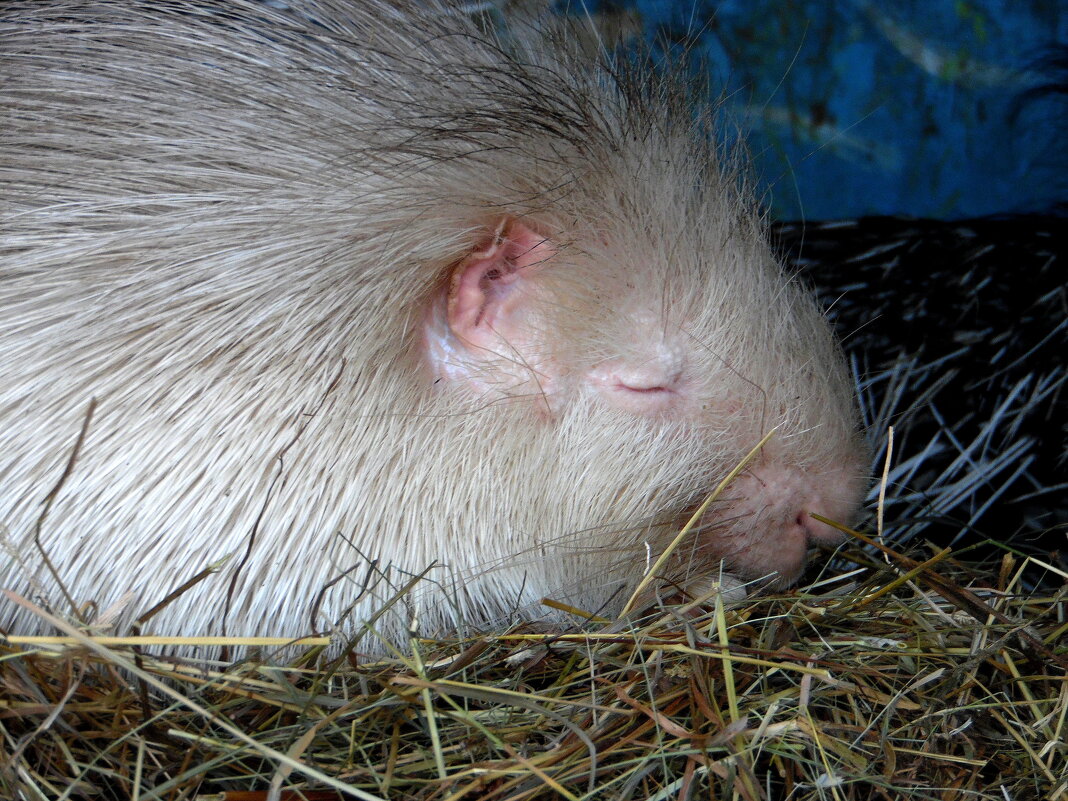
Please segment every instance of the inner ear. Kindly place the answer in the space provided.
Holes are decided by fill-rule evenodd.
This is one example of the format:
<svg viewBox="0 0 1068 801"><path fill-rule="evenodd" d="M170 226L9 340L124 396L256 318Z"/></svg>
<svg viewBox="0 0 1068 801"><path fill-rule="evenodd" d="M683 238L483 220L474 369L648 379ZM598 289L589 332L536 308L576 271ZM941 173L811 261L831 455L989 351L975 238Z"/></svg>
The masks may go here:
<svg viewBox="0 0 1068 801"><path fill-rule="evenodd" d="M517 219L504 219L496 226L487 240L457 264L451 274L447 306L447 320L452 333L468 345L478 348L489 348L499 340L518 341L525 339L524 323L528 322L541 271L555 253L555 248L549 240Z"/></svg>

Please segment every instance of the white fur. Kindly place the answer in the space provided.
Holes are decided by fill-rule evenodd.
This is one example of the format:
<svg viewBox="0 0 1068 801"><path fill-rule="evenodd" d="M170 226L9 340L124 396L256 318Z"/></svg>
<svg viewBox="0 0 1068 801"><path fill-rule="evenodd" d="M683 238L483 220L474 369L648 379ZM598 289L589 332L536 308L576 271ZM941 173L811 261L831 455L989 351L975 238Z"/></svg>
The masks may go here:
<svg viewBox="0 0 1068 801"><path fill-rule="evenodd" d="M130 593L119 629L206 566L230 555L221 570L174 601L146 626L160 634L303 634L313 629L353 631L412 577L431 567L426 580L379 625L392 637L415 611L425 631L530 609L545 595L595 610L619 604L645 567L647 547L660 549L712 487L769 428L782 427L751 473L738 515L723 503L672 566L671 581L718 573L719 558L735 575L797 577L797 545L774 547L811 496L827 514L849 517L857 500L865 456L841 356L814 304L779 272L763 240L761 221L675 82L608 73L551 41L509 57L452 9L316 0L292 14L251 2L232 3L233 24L204 14L199 3L87 2L8 3L0 20L0 513L18 557L0 563L0 583L70 613L34 541L35 524L74 447L92 398L97 407L76 461L41 527L41 544L75 601L105 607ZM518 348L480 355L455 339L427 349L427 324L441 325L451 271L506 219L526 221L554 243ZM790 498L760 496L762 469L790 488ZM0 606L0 626L33 629L26 617Z"/></svg>

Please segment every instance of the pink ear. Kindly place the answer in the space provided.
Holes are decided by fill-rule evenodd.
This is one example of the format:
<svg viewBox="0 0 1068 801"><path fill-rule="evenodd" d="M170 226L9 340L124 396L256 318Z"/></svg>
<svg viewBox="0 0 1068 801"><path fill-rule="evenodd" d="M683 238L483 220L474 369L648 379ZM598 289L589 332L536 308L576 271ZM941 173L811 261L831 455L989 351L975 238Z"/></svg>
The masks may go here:
<svg viewBox="0 0 1068 801"><path fill-rule="evenodd" d="M545 238L516 220L505 220L497 227L489 244L471 253L454 268L450 285L447 308L448 324L455 335L472 347L493 349L500 340L518 342L525 339L524 322L532 305L537 273L556 251L553 245Z"/></svg>

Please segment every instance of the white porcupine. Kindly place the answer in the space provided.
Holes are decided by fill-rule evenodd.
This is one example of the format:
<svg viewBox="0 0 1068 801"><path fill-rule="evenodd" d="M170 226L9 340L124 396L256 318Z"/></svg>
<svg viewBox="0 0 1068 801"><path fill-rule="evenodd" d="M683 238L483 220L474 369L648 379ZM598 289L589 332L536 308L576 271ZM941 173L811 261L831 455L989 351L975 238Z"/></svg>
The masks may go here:
<svg viewBox="0 0 1068 801"><path fill-rule="evenodd" d="M448 6L314 1L283 10L240 0L206 10L199 2L58 1L6 4L0 16L0 513L12 555L0 565L0 584L116 632L167 598L145 626L161 634L303 634L315 630L354 631L410 577L428 571L402 612L376 623L391 637L416 613L424 631L525 609L546 595L590 609L613 608L702 499L767 431L779 427L761 455L710 513L662 578L673 587L723 569L742 579L796 580L809 542L834 537L810 512L848 520L858 503L867 459L841 354L813 301L780 271L765 244L760 217L676 82L586 63L558 41L510 54ZM8 630L31 631L40 625L3 600L0 621ZM218 571L171 598L176 588L228 555Z"/></svg>

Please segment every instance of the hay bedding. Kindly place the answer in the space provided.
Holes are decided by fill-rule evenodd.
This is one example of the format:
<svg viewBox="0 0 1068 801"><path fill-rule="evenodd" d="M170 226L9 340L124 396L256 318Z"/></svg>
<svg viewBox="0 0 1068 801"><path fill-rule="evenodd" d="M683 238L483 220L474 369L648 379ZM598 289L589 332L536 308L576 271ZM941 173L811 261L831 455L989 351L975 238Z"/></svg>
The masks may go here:
<svg viewBox="0 0 1068 801"><path fill-rule="evenodd" d="M1023 577L1051 567L1007 555L999 565L967 566L942 550L920 562L851 545L840 557L857 562L855 570L782 596L758 598L732 609L712 604L658 605L634 622L590 621L574 631L539 631L527 626L461 642L412 642L409 653L378 661L362 660L353 652L331 661L315 646L285 666L274 665L268 652L233 666L208 666L95 644L4 646L0 670L1 797L16 799L316 799L795 798L1054 799L1066 797L1065 744L1068 709L1065 596L1020 593Z"/></svg>
<svg viewBox="0 0 1068 801"><path fill-rule="evenodd" d="M1064 591L1037 595L1021 588L1068 579L1051 564L1006 553L998 563L970 564L937 547L908 557L861 535L835 558L854 569L815 580L800 590L725 607L714 599L654 604L641 615L616 621L576 614L575 629L540 630L532 624L458 641L411 641L409 650L378 661L359 657L359 644L333 660L316 644L280 665L265 646L243 662L209 664L153 655L158 646L120 647L93 642L71 628L66 643L5 644L0 651L1 798L192 799L219 801L362 799L966 799L1060 799L1068 797L1065 738L1068 725L1068 603Z"/></svg>

